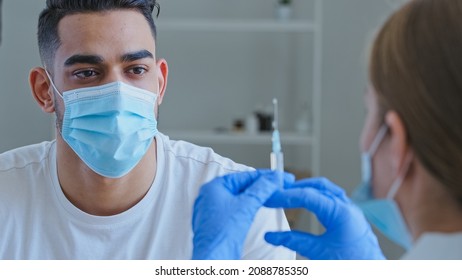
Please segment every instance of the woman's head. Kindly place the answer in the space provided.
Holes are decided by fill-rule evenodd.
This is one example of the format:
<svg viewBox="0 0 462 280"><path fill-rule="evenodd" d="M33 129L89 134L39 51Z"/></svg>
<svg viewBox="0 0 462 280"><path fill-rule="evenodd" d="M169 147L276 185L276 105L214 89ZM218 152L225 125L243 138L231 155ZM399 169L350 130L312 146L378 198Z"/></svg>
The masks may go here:
<svg viewBox="0 0 462 280"><path fill-rule="evenodd" d="M370 60L370 79L374 94L376 131L384 121L388 112L395 112L404 126L406 141L411 147L415 156L429 173L444 185L462 204L462 54L462 0L415 0L410 2L390 17L376 37L372 49Z"/></svg>

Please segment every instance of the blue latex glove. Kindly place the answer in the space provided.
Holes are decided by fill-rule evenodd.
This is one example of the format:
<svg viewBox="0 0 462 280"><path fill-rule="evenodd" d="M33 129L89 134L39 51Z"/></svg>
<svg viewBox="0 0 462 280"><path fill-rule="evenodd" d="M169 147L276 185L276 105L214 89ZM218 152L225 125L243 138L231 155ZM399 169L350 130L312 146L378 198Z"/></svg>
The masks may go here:
<svg viewBox="0 0 462 280"><path fill-rule="evenodd" d="M256 171L252 172L245 172L230 174L216 178L202 187L194 206L194 211L192 221L194 235L193 242L194 247L193 252L193 259L240 259L245 239L255 216L258 210L275 191L282 188L281 184L283 175L285 181L292 183L294 179L292 175L288 174L277 173L269 171Z"/></svg>
<svg viewBox="0 0 462 280"><path fill-rule="evenodd" d="M299 181L283 190L276 193L264 204L269 207L300 208L304 208L314 213L326 230L321 236L297 231L268 233L265 236L266 241L274 245L282 245L310 259L384 259L376 237L360 209L352 203L343 190L325 178L314 178Z"/></svg>

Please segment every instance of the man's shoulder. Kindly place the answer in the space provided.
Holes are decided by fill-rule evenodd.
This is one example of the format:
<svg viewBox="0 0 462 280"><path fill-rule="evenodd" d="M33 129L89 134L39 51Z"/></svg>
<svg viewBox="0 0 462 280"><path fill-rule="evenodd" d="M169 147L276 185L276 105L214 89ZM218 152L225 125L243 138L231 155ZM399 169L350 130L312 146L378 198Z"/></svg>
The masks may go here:
<svg viewBox="0 0 462 280"><path fill-rule="evenodd" d="M46 174L48 158L53 142L44 142L42 143L22 147L0 154L0 221L5 219L5 213L9 216L14 217L13 213L17 215L30 207L31 199L36 200L40 200L39 195L43 192L36 188L42 185Z"/></svg>
<svg viewBox="0 0 462 280"><path fill-rule="evenodd" d="M198 165L210 168L210 167L215 166L229 172L238 171L245 171L252 170L253 168L236 162L226 157L217 154L212 148L201 146L182 140L171 140L168 136L161 134L165 156L167 158L172 158L176 160Z"/></svg>
<svg viewBox="0 0 462 280"><path fill-rule="evenodd" d="M24 169L32 165L36 164L40 164L49 157L50 151L54 143L55 142L43 142L41 143L25 146L8 151L0 154L0 174L8 172L13 170Z"/></svg>

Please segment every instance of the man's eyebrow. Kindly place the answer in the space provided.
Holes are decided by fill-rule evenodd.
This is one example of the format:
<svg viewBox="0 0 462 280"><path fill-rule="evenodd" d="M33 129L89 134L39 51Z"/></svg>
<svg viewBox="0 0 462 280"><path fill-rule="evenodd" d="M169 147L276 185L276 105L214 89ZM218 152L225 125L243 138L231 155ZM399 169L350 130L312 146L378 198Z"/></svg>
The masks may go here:
<svg viewBox="0 0 462 280"><path fill-rule="evenodd" d="M104 60L101 56L95 55L89 55L77 54L70 57L64 62L64 66L71 66L75 64L81 63L88 64L101 64Z"/></svg>
<svg viewBox="0 0 462 280"><path fill-rule="evenodd" d="M81 55L77 54L79 55L74 55L70 57L65 61L64 65L67 66L72 66L72 65L81 63L84 64L101 64L104 60L101 56L95 55Z"/></svg>
<svg viewBox="0 0 462 280"><path fill-rule="evenodd" d="M122 55L121 60L123 62L128 62L135 61L140 59L149 58L154 58L153 54L147 50L142 50L134 52L133 52Z"/></svg>

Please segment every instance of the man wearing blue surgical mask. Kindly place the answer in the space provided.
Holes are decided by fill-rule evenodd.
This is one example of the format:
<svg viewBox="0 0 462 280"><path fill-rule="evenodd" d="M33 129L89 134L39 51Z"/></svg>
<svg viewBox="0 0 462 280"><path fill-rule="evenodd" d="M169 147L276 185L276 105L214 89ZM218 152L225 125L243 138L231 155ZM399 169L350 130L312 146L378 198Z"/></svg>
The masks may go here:
<svg viewBox="0 0 462 280"><path fill-rule="evenodd" d="M193 204L201 185L215 177L230 172L250 170L250 168L233 162L216 154L211 150L180 141L173 141L157 130L159 109L166 91L168 72L167 60L156 57L156 28L151 14L158 5L155 0L47 0L47 6L40 16L38 27L39 48L43 66L32 69L30 73L30 83L33 95L44 113L56 114L56 140L17 149L0 155L0 259L190 259L192 254L192 233L190 229ZM251 230L249 241L243 248L242 258L253 259L293 258L295 254L283 248L274 248L263 241L263 231L289 229L282 210L264 210L259 213L256 224Z"/></svg>
<svg viewBox="0 0 462 280"><path fill-rule="evenodd" d="M370 86L365 96L367 112L360 144L363 177L351 200L342 188L324 178L312 178L295 182L286 173L283 190L279 188L278 181L271 172L249 172L230 174L210 182L203 187L196 202L192 227L194 232L194 259L237 259L241 253L242 238L250 227L254 213L259 207L284 208L302 207L315 214L326 230L320 235L297 231L279 232L270 232L265 235L265 240L274 245L287 247L310 259L385 259L367 220L387 237L405 249L404 259L462 259L462 70L462 61L459 54L462 44L462 0L411 0L391 16L382 28L374 41L370 58L369 73ZM226 205L227 210L210 215L203 209L216 208L220 205ZM247 198L250 192L253 199L250 203Z"/></svg>

